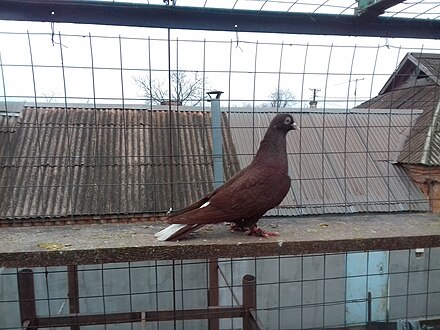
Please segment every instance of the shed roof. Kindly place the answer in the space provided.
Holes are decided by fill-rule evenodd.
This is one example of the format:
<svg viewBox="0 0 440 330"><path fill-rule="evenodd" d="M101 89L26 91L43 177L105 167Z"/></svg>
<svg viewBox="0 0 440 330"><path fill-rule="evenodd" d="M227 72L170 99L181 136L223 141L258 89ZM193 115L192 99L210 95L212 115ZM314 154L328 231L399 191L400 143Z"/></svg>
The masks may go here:
<svg viewBox="0 0 440 330"><path fill-rule="evenodd" d="M150 215L167 211L171 207L178 209L196 200L212 190L213 175L210 112L192 108L171 111L134 108L95 108L31 107L25 106L19 117L15 117L15 130L4 130L0 134L1 157L0 192L3 197L0 202L0 219L24 219L68 217L89 215L94 217L115 214L137 214ZM405 211L427 211L428 205L422 193L399 166L392 165L399 152L403 134L421 112L415 111L390 110L318 111L294 114L302 130L288 134L289 169L292 180L292 188L280 207L269 214L304 215L335 213ZM229 178L241 168L249 164L274 112L232 112L222 114L225 179Z"/></svg>
<svg viewBox="0 0 440 330"><path fill-rule="evenodd" d="M438 113L440 109L440 54L408 53L376 97L360 105L359 108L380 109L388 108L399 109L423 109L423 114L418 117L411 129L406 130L407 137L398 157L398 162L409 164L419 164L432 166L436 166L440 165L440 131L438 128Z"/></svg>

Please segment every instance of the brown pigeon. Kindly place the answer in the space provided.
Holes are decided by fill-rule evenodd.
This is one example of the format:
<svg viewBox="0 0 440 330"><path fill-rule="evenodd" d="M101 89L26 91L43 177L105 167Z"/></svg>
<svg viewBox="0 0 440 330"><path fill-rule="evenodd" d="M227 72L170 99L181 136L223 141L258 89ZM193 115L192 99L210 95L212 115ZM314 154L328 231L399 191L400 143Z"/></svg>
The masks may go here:
<svg viewBox="0 0 440 330"><path fill-rule="evenodd" d="M248 231L249 235L254 235L264 237L277 235L278 233L263 232L255 223L269 210L280 204L290 189L291 182L288 172L288 166L286 146L286 133L298 128L291 114L277 114L271 122L260 145L259 149L250 165L241 170L223 185L193 204L168 216L168 222L172 224L154 235L160 241L173 240L179 240L195 230L207 224L226 222L234 223L232 230Z"/></svg>

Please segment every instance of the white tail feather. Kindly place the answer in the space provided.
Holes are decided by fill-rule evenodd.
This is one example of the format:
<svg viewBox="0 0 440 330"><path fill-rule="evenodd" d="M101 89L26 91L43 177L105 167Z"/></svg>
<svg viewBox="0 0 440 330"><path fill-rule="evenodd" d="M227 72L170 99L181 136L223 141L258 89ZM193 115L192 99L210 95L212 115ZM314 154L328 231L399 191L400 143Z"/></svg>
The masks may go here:
<svg viewBox="0 0 440 330"><path fill-rule="evenodd" d="M182 224L173 224L169 226L158 232L154 235L157 239L161 241L165 241L178 232L182 229L186 227L188 225Z"/></svg>

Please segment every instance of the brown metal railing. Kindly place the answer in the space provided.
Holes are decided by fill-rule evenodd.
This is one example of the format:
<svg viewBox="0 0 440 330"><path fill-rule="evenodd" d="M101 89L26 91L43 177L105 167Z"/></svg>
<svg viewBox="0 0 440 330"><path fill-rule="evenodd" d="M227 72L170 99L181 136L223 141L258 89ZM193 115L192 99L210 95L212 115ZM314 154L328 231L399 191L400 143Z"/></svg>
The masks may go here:
<svg viewBox="0 0 440 330"><path fill-rule="evenodd" d="M70 269L72 274L69 278L69 292L70 314L64 316L46 317L38 316L36 312L36 304L34 284L34 277L32 269L23 269L18 272L18 283L20 312L23 329L35 329L53 327L71 327L71 329L79 329L80 326L92 325L143 322L146 323L151 322L181 320L194 320L207 319L211 330L218 329L218 320L224 318L243 318L243 330L256 330L261 329L255 317L256 303L256 278L252 275L245 275L242 280L242 289L243 301L242 305L232 307L212 306L213 303L218 304L218 288L210 288L209 308L178 310L148 311L96 314L80 314L79 311L78 295L71 296L70 292L77 292L75 281L75 277L76 269ZM215 262L210 274L217 273ZM212 283L218 282L218 278L212 277Z"/></svg>

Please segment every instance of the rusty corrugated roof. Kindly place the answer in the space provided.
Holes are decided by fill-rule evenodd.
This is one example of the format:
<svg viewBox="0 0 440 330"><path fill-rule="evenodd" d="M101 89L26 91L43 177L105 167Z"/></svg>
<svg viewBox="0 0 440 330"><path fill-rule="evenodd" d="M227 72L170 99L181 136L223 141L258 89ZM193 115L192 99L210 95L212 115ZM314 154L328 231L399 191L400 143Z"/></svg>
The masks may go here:
<svg viewBox="0 0 440 330"><path fill-rule="evenodd" d="M432 166L440 166L440 131L438 128L438 113L440 109L440 54L408 53L382 89L379 95L368 101L362 104L357 108L382 109L419 109L423 110L423 114L419 116L411 128L406 131L406 140L397 159L399 162L409 164L420 164Z"/></svg>
<svg viewBox="0 0 440 330"><path fill-rule="evenodd" d="M37 108L27 108L22 111L11 140L2 139L0 145L9 149L9 153L2 153L0 179L1 200L0 204L1 218L59 217L73 215L86 215L151 213L167 211L170 207L181 208L213 189L211 126L209 112L191 111L153 111L121 109ZM228 127L224 124L224 163L225 177L229 178L239 169Z"/></svg>
<svg viewBox="0 0 440 330"><path fill-rule="evenodd" d="M11 116L5 113L1 113L0 111L0 133L10 133L15 131L15 128L18 117L16 116Z"/></svg>
<svg viewBox="0 0 440 330"><path fill-rule="evenodd" d="M88 215L129 214L150 214L167 211L170 206L178 209L196 200L212 190L211 129L209 112L187 109L180 111L108 108L41 108L28 107L23 110L7 143L2 139L1 144L8 146L9 154L1 153L0 192L3 197L0 203L0 218L7 219ZM428 205L423 195L399 166L391 165L396 156L402 133L419 114L414 111L376 111L360 110L352 113L338 112L295 113L302 130L290 133L288 139L289 165L292 181L292 189L280 207L269 214L298 215L333 213L405 211L427 211ZM250 162L274 113L231 112L223 115L224 169L226 180Z"/></svg>

